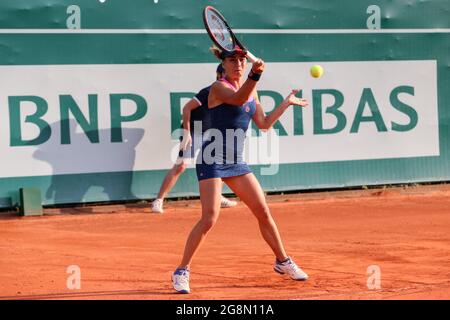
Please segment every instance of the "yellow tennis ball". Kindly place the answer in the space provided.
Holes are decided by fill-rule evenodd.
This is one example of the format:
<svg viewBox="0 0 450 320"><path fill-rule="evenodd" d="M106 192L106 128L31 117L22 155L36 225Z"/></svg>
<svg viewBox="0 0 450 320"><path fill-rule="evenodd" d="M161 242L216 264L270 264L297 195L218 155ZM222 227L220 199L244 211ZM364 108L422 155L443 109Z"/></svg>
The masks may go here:
<svg viewBox="0 0 450 320"><path fill-rule="evenodd" d="M315 78L319 78L323 75L324 71L322 67L319 65L315 65L311 67L310 72L311 76Z"/></svg>

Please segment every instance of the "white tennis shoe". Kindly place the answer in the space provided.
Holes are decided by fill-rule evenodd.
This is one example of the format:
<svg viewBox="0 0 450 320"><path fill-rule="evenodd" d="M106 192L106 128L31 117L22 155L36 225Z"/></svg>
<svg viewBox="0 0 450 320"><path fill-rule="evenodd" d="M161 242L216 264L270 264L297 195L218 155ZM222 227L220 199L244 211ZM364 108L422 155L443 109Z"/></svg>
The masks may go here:
<svg viewBox="0 0 450 320"><path fill-rule="evenodd" d="M230 200L222 196L221 201L221 208L228 208L233 207L237 205L237 202L232 200Z"/></svg>
<svg viewBox="0 0 450 320"><path fill-rule="evenodd" d="M163 213L163 199L155 199L152 203L152 212L157 213Z"/></svg>
<svg viewBox="0 0 450 320"><path fill-rule="evenodd" d="M289 275L291 279L300 281L308 279L308 275L299 267L297 265L289 256L286 261L281 263L277 259L274 266L274 270L278 273L281 274L285 274Z"/></svg>
<svg viewBox="0 0 450 320"><path fill-rule="evenodd" d="M186 294L190 293L189 280L190 275L190 271L187 269L177 269L172 275L172 279L173 287L177 292L181 293Z"/></svg>

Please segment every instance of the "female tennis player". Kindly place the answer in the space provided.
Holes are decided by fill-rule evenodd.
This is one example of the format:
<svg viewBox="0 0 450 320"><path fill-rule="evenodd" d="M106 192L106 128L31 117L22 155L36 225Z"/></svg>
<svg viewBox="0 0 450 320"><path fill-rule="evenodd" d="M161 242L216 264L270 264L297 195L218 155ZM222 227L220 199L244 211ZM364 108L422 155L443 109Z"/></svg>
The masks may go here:
<svg viewBox="0 0 450 320"><path fill-rule="evenodd" d="M193 228L188 237L181 262L172 276L173 288L180 293L190 293L189 283L190 265L194 255L210 230L215 224L219 216L222 184L222 179L230 188L249 208L257 219L262 236L272 250L276 258L274 268L277 273L289 275L293 280L306 280L308 277L286 253L279 232L271 214L265 199L264 193L258 181L242 158L243 140L234 141L228 145L226 139L226 130L247 130L250 120L253 120L260 129L269 129L291 104L303 107L308 105L307 100L294 96L299 90L293 90L275 110L266 117L256 94L256 86L266 64L260 59L253 63L252 68L247 78L243 78L247 60L244 52L237 51L233 53L226 52L213 48L215 55L221 59L225 72L225 77L212 84L208 100L211 118L211 128L218 130L222 133L223 148L212 153L213 161L206 161L198 162L196 167L202 207L202 216ZM203 148L203 158L207 158L205 151L209 143L204 143ZM230 151L234 156L230 162Z"/></svg>

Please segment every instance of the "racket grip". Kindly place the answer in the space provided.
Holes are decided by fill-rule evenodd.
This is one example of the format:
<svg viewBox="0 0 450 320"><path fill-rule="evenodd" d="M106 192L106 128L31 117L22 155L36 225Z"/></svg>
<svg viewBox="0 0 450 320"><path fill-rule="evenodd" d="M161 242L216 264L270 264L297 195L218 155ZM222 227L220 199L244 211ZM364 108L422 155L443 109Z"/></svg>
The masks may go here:
<svg viewBox="0 0 450 320"><path fill-rule="evenodd" d="M250 52L248 50L246 55L249 60L253 63L257 61L259 59Z"/></svg>

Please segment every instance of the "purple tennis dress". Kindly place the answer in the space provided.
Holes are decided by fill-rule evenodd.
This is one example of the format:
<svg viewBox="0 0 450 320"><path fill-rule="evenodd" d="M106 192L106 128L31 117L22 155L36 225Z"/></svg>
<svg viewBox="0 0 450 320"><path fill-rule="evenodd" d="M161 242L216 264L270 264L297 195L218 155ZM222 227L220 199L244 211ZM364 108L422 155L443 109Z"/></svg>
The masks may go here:
<svg viewBox="0 0 450 320"><path fill-rule="evenodd" d="M211 125L209 140L204 142L202 148L202 156L197 159L196 169L198 180L214 178L223 178L243 175L252 172L243 159L243 152L245 140L245 134L256 109L256 103L254 97L241 106L235 106L224 103L214 108L209 109Z"/></svg>

